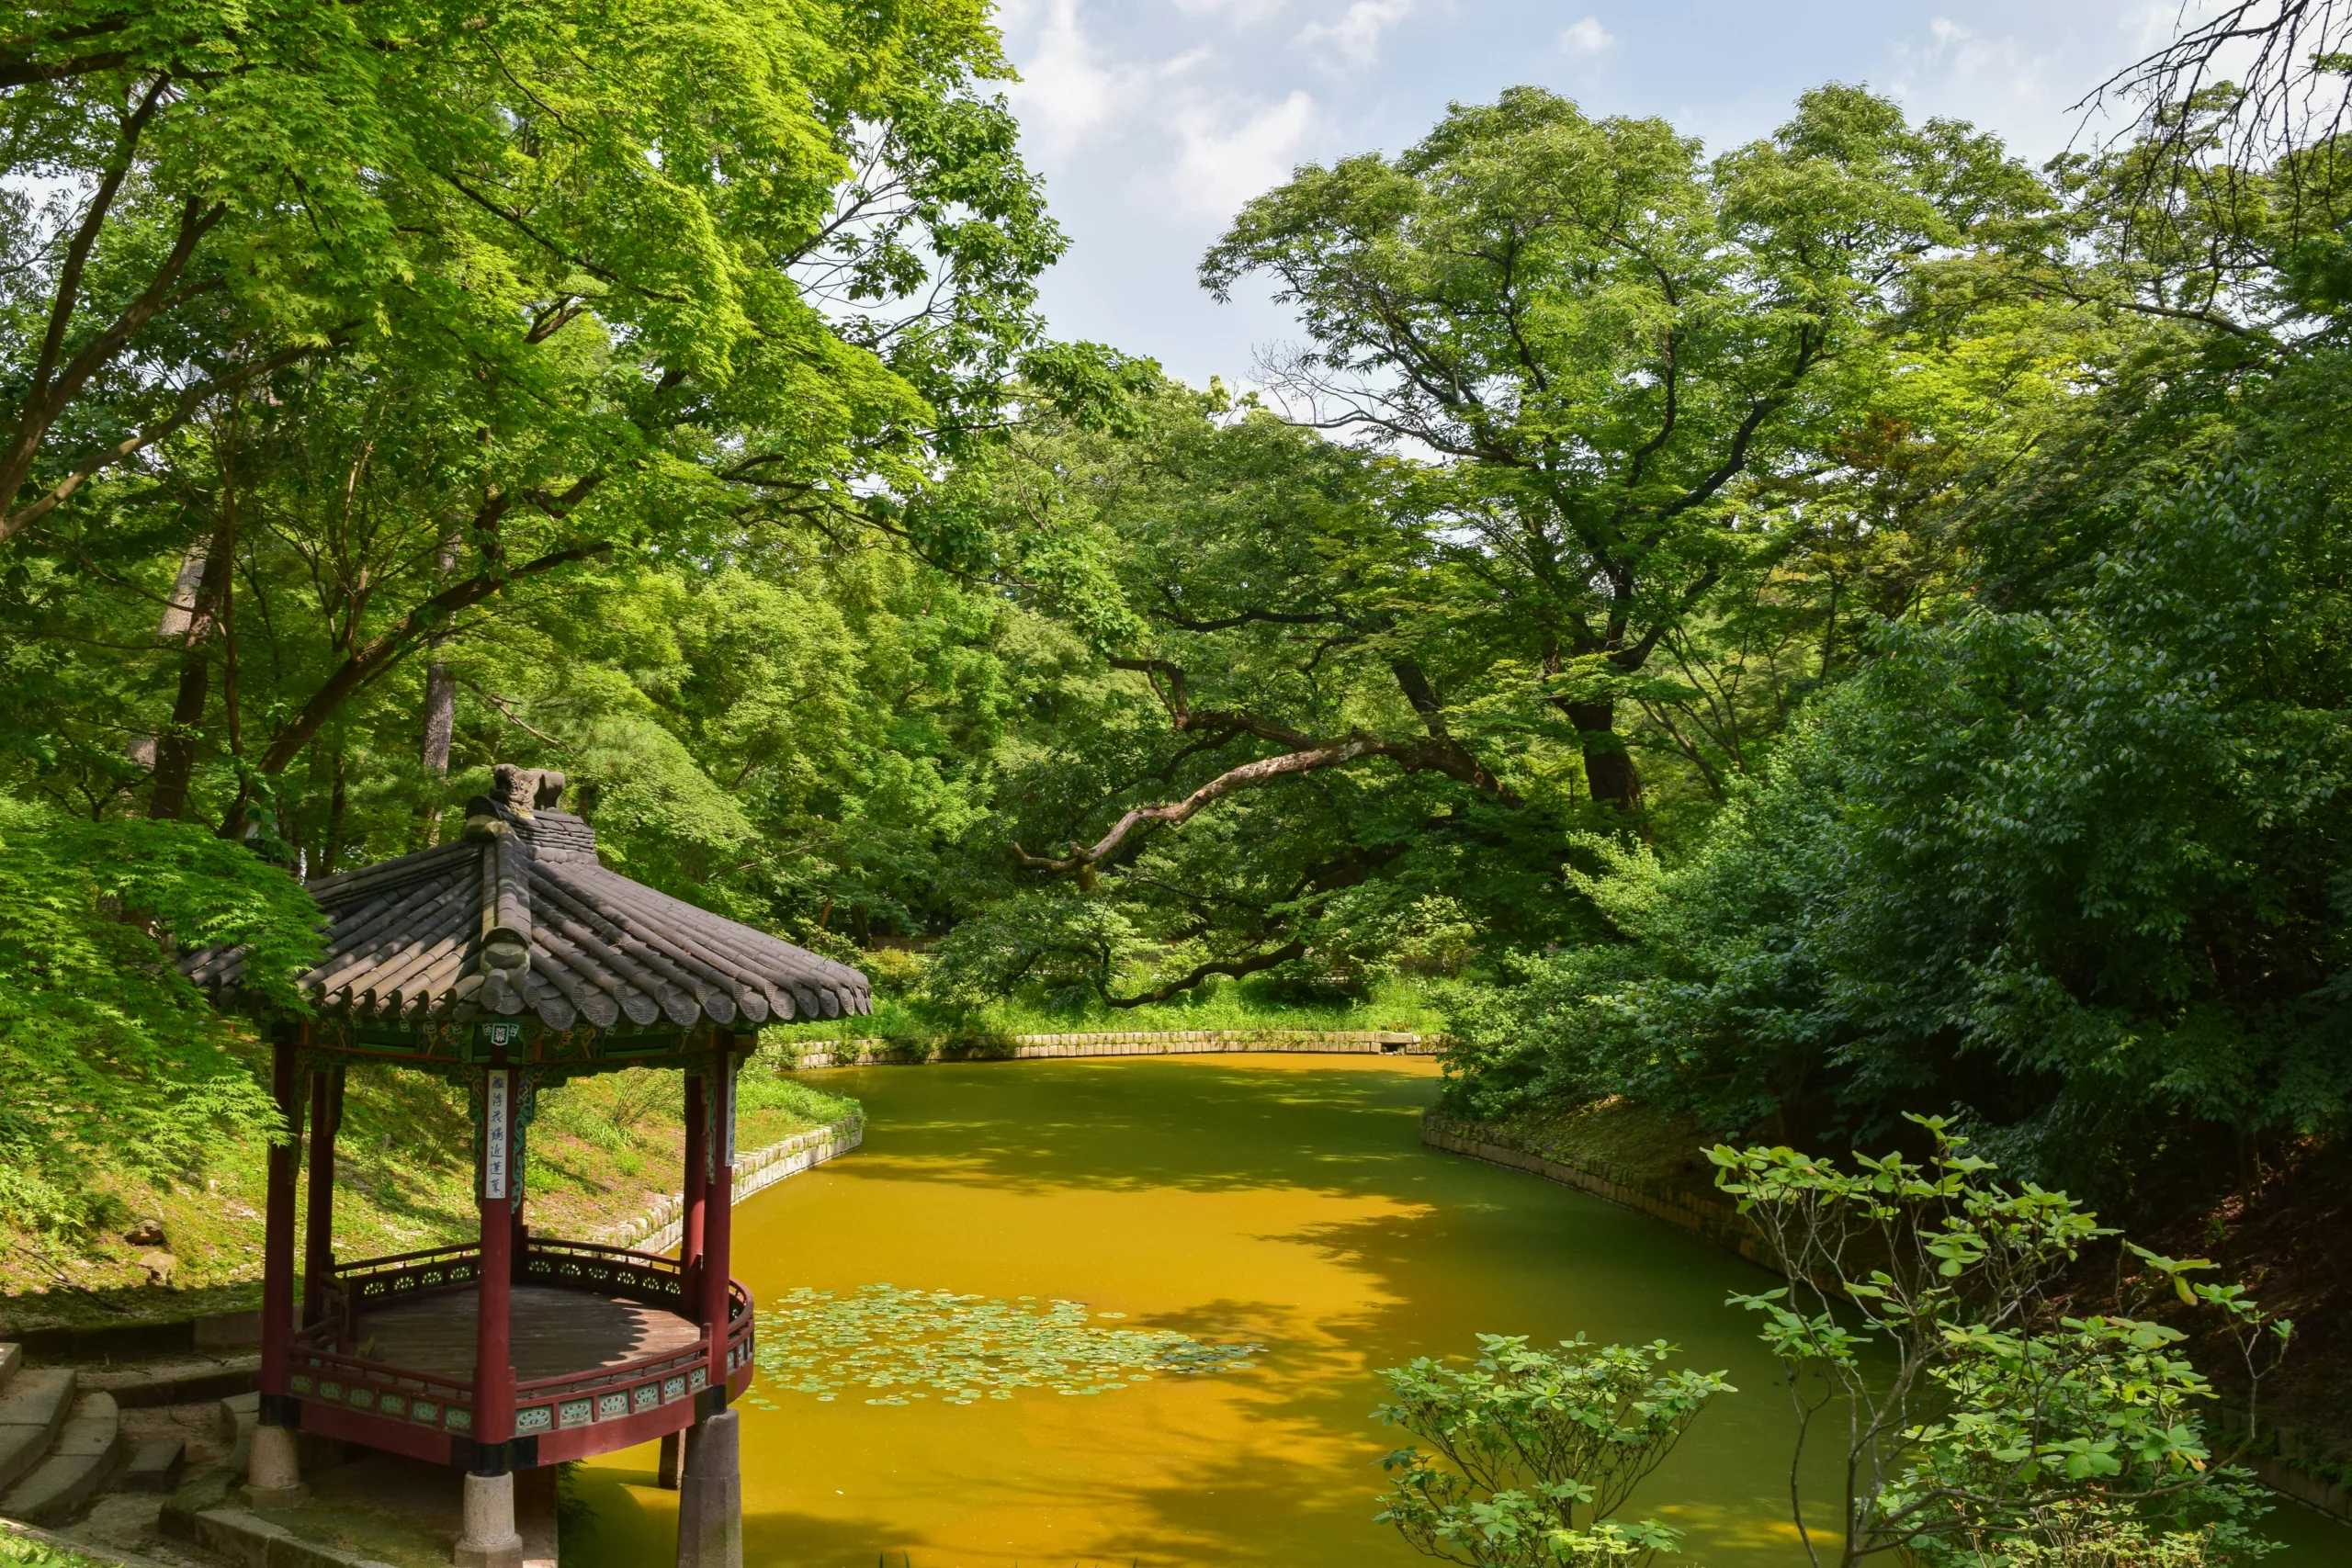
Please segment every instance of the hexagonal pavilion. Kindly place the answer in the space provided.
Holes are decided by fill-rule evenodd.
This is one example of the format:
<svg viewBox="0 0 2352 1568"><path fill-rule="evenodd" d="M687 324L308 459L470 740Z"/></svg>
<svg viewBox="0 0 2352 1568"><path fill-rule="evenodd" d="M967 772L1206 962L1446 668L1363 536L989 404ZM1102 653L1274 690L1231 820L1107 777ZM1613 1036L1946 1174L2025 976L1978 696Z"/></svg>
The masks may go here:
<svg viewBox="0 0 2352 1568"><path fill-rule="evenodd" d="M275 1091L289 1136L271 1150L266 1235L262 1420L249 1484L258 1502L300 1495L296 1432L306 1431L465 1469L466 1520L458 1562L504 1565L520 1561L513 1511L514 1472L663 1438L665 1478L681 1488L679 1563L740 1565L740 1490L731 1400L751 1382L753 1301L729 1274L735 1076L764 1021L868 1012L870 989L859 972L646 887L602 866L589 824L560 809L563 775L501 766L491 795L474 797L458 840L309 884L328 921L327 953L302 979L313 1016L271 1019ZM533 1234L525 1222L528 1129L538 1091L578 1076L646 1065L681 1071L686 1118L684 1236L675 1258ZM346 1070L368 1063L433 1072L468 1087L475 1124L479 1237L463 1245L384 1258L339 1261L333 1250L334 1145ZM242 948L190 953L181 968L222 1008L241 1006ZM308 1111L310 1202L296 1314L297 1144Z"/></svg>

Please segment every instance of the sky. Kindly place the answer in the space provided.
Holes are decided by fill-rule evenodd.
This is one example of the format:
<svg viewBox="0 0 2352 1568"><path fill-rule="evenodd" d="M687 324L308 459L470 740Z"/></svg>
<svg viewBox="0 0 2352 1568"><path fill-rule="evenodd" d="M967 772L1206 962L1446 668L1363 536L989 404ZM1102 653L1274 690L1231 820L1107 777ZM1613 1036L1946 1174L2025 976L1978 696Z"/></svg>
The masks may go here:
<svg viewBox="0 0 2352 1568"><path fill-rule="evenodd" d="M1044 283L1043 308L1055 338L1094 340L1153 358L1191 383L1250 384L1260 351L1297 339L1291 319L1260 292L1218 306L1196 282L1197 262L1243 201L1283 181L1295 166L1374 150L1393 153L1427 132L1452 101L1487 102L1510 85L1538 85L1575 99L1590 114L1660 115L1714 151L1770 132L1804 88L1829 80L1863 84L1894 96L1917 117L1958 117L1996 131L2037 162L2064 149L2083 124L2075 105L2105 78L2174 36L2183 0L1572 0L1554 6L1518 0L1003 0L998 18L1020 80L1005 89L1022 121L1023 149L1072 244Z"/></svg>

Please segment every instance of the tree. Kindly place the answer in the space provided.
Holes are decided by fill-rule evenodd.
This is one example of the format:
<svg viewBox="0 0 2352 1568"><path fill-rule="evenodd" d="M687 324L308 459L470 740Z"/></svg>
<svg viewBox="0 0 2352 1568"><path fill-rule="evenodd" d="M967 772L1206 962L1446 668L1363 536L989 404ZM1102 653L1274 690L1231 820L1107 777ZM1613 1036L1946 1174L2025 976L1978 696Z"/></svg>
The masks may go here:
<svg viewBox="0 0 2352 1568"><path fill-rule="evenodd" d="M239 1054L235 1031L168 961L175 948L243 942L254 954L251 983L278 1007L305 1008L293 980L317 955L316 908L295 882L242 849L180 824L85 820L0 795L0 1050L9 1066L9 1100L0 1111L0 1219L29 1230L70 1234L89 1221L87 1170L100 1157L145 1173L178 1177L199 1170L223 1131L258 1135L276 1127L277 1107Z"/></svg>
<svg viewBox="0 0 2352 1568"><path fill-rule="evenodd" d="M1973 225L2043 199L2039 184L1987 138L1947 120L1911 129L1892 103L1835 85L1809 92L1776 136L1702 164L1698 145L1658 120L1592 119L1549 92L1516 87L1491 106L1454 107L1432 134L1395 160L1369 154L1315 167L1249 204L1202 265L1203 282L1223 298L1246 276L1269 274L1315 345L1283 369L1283 384L1307 401L1315 423L1435 456L1441 502L1461 536L1460 559L1486 585L1504 637L1548 678L1548 697L1578 730L1592 795L1629 811L1641 804L1641 783L1617 731L1618 705L1666 638L1696 613L1759 536L1741 483L1824 463L1877 370L1874 333L1898 306L1908 268L1939 249L1967 244Z"/></svg>
<svg viewBox="0 0 2352 1568"><path fill-rule="evenodd" d="M1671 1546L1677 1533L1650 1520L1623 1526L1611 1519L1640 1482L1663 1463L1712 1397L1735 1391L1722 1375L1663 1370L1675 1348L1662 1341L1641 1347L1588 1345L1581 1337L1550 1350L1532 1348L1522 1337L1480 1335L1481 1354L1467 1370L1428 1358L1384 1372L1391 1396L1374 1414L1431 1446L1434 1455L1411 1446L1388 1454L1383 1464L1393 1479L1380 1516L1423 1554L1479 1568L1544 1568L1550 1564L1637 1565Z"/></svg>
<svg viewBox="0 0 2352 1568"><path fill-rule="evenodd" d="M2343 1049L2343 839L2352 734L2343 719L2346 542L2339 523L2241 478L2210 482L2138 517L2079 593L2050 610L1974 611L1942 625L1890 627L1871 664L1814 701L1763 774L1674 863L1642 850L1601 850L1577 878L1619 940L1523 962L1522 985L1465 1027L1466 1098L1629 1093L1690 1111L1726 1135L1762 1126L1792 1143L1887 1137L1920 1105L1964 1108L1984 1145L2039 1179L2119 1199L2129 1194L2157 1137L2245 1165L2260 1141L2324 1129L2352 1104L2352 1060Z"/></svg>
<svg viewBox="0 0 2352 1568"><path fill-rule="evenodd" d="M734 451L742 479L777 488L813 482L794 457L832 443L904 451L909 416L951 423L985 412L1010 358L1034 333L1030 282L1060 243L1016 153L1005 107L969 89L1005 68L980 8L955 0L868 11L716 0L687 6L495 5L460 17L391 0L325 9L85 0L33 14L0 48L8 166L59 185L46 207L9 198L11 444L0 455L0 540L15 536L100 471L148 451L217 396L305 353L383 328L390 310L527 396L529 352L582 316L621 335L645 379L621 414L731 393L769 439Z"/></svg>
<svg viewBox="0 0 2352 1568"><path fill-rule="evenodd" d="M175 12L160 32L127 12L91 10L20 41L19 129L104 120L123 93L148 94L169 131L122 143L126 190L190 191L220 212L184 265L175 307L147 318L109 387L111 418L162 399L171 406L97 504L40 514L42 547L144 593L157 557L203 558L168 724L161 725L153 812L180 815L206 755L228 776L221 830L234 836L277 815L264 798L363 693L417 650L466 637L513 587L619 548L725 550L777 525L881 526L942 457L1001 420L1005 381L1037 335L1033 279L1060 249L1003 107L978 85L1004 68L981 11L956 0L873 12L716 1L635 13L500 6L465 19L356 6L294 39L246 29L229 13ZM24 227L30 278L66 340L82 332L74 233L135 258L143 231L97 175L74 220ZM248 710L235 694L237 593L272 592L311 637L298 659L281 639L267 703ZM42 563L18 588L53 607L70 584ZM94 131L43 156L70 183ZM336 166L312 180L297 155L323 137ZM180 536L159 541L151 522L170 508ZM298 571L291 581L264 563L277 549ZM237 364L233 379L189 367Z"/></svg>
<svg viewBox="0 0 2352 1568"><path fill-rule="evenodd" d="M1512 688L1483 638L1464 633L1465 588L1429 537L1392 460L1329 441L1248 406L1157 379L1136 394L1118 429L1040 417L984 461L965 463L930 502L975 536L1023 538L1037 580L1019 592L1091 637L1102 653L1100 685L1086 711L1031 727L1040 744L1002 775L991 848L1029 872L1002 889L1019 898L953 938L941 977L965 991L1030 983L1124 1007L1162 999L1213 978L1275 971L1360 979L1402 940L1464 919L1535 941L1557 929L1556 808L1566 804L1560 737ZM1156 943L1161 959L1150 984L1128 983L1126 956Z"/></svg>
<svg viewBox="0 0 2352 1568"><path fill-rule="evenodd" d="M1911 1117L1934 1141L1926 1162L1858 1156L1854 1174L1786 1147L1713 1148L1718 1187L1736 1199L1785 1285L1731 1301L1764 1317L1763 1337L1782 1364L1800 1433L1790 1472L1792 1517L1812 1563L1822 1564L1832 1537L1806 1518L1803 1458L1817 1427L1842 1448L1833 1561L1844 1568L1889 1552L1923 1564L1974 1564L2019 1542L2059 1547L2091 1525L2109 1543L2152 1530L2244 1549L2246 1524L2261 1511L2251 1475L2219 1466L2197 1412L2212 1389L2178 1350L2180 1331L2125 1314L2076 1314L2062 1294L2086 1247L2117 1235L2062 1192L2003 1190L1943 1119ZM2169 1259L2134 1247L2151 1281L2219 1314L2240 1349L2251 1390L2278 1363L2293 1327L2261 1312L2241 1287L2192 1281L2210 1262Z"/></svg>

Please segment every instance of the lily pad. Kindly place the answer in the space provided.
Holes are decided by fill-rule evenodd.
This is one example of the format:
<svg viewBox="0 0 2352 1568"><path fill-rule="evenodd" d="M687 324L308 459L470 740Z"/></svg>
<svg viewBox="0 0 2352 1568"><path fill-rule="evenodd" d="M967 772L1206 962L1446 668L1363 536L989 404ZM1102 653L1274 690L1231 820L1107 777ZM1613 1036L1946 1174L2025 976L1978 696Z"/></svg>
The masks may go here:
<svg viewBox="0 0 2352 1568"><path fill-rule="evenodd" d="M1084 1303L1057 1299L1036 1306L1032 1296L1011 1301L943 1291L906 1291L890 1284L868 1285L847 1294L797 1289L759 1313L756 1361L769 1390L808 1393L829 1403L843 1389L862 1389L870 1406L904 1405L936 1389L947 1404L1007 1399L1024 1388L1080 1396L1117 1391L1162 1374L1190 1376L1246 1366L1263 1345L1209 1345L1174 1330L1104 1326L1091 1318ZM1124 1314L1091 1314L1092 1319L1123 1319Z"/></svg>

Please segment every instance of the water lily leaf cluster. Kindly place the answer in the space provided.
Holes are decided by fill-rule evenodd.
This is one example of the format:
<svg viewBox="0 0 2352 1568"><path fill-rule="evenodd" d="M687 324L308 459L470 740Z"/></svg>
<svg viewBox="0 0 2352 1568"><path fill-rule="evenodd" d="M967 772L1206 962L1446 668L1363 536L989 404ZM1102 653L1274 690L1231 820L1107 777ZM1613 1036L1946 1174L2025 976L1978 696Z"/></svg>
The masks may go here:
<svg viewBox="0 0 2352 1568"><path fill-rule="evenodd" d="M845 1390L865 1392L868 1405L901 1405L934 1396L952 1405L1015 1398L1022 1390L1049 1391L1066 1396L1098 1396L1167 1374L1191 1375L1238 1369L1267 1350L1261 1344L1206 1344L1174 1329L1124 1326L1122 1313L1090 1313L1085 1303L1063 1299L993 1298L943 1290L907 1290L879 1282L845 1293L798 1288L760 1313L757 1364L767 1388L807 1393L830 1403ZM752 1404L775 1408L755 1393Z"/></svg>

